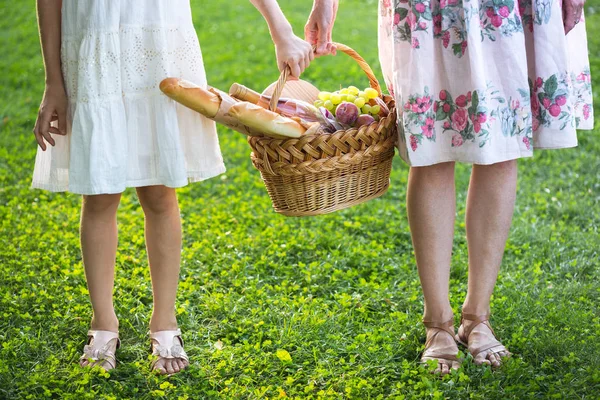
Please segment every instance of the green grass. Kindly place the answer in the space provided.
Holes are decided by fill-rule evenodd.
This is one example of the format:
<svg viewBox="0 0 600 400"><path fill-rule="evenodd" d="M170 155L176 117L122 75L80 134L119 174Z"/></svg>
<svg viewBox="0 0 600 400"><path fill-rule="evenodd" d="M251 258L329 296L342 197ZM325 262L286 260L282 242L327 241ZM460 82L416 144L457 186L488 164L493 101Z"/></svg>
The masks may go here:
<svg viewBox="0 0 600 400"><path fill-rule="evenodd" d="M193 364L187 372L167 379L149 373L147 327L152 301L143 237L143 214L132 189L126 192L119 212L120 244L117 262L116 305L121 324L120 366L109 375L76 366L91 314L78 243L79 196L29 190L36 147L31 131L43 88L43 75L32 0L1 8L0 26L0 224L0 398L32 398L277 398L284 392L292 398L463 398L484 399L600 398L600 177L600 131L580 132L580 146L575 150L537 152L535 158L519 161L520 184L514 222L493 303L494 325L515 356L499 371L474 366L470 359L459 372L440 380L433 377L417 363L425 336L421 323L422 297L414 263L404 201L408 168L397 157L389 193L375 201L324 217L300 219L285 218L274 213L257 171L251 165L248 146L240 134L220 128L220 138L228 170L226 176L179 190L185 233L178 316ZM268 31L248 1L222 2L192 1L210 84L225 89L234 81L259 89L278 78ZM376 39L376 1L347 0L342 3L335 38L354 47L378 70ZM470 167L463 165L457 169L458 215L451 281L452 304L457 314L466 292L467 260L464 226L464 205ZM368 84L356 65L344 56L316 60L305 76L322 87ZM594 86L600 89L600 13L600 0L589 0L588 22ZM281 2L299 34L310 8L310 1ZM277 350L287 350L292 360L277 357ZM219 339L225 344L221 351L213 346Z"/></svg>

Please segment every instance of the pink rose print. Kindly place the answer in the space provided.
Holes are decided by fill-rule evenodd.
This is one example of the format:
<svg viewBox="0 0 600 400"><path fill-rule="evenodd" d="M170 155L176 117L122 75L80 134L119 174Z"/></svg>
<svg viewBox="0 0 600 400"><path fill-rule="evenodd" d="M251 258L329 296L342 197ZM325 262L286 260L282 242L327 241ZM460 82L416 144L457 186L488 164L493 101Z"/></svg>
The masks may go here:
<svg viewBox="0 0 600 400"><path fill-rule="evenodd" d="M467 94L467 101L470 102L471 102L472 98L472 93L470 90Z"/></svg>
<svg viewBox="0 0 600 400"><path fill-rule="evenodd" d="M447 0L440 0L440 8L442 8L442 9L446 7L447 5Z"/></svg>
<svg viewBox="0 0 600 400"><path fill-rule="evenodd" d="M427 27L427 23L425 21L421 21L419 24L419 28L423 30L425 30Z"/></svg>
<svg viewBox="0 0 600 400"><path fill-rule="evenodd" d="M398 25L400 22L401 18L399 13L395 13L394 16L394 25Z"/></svg>
<svg viewBox="0 0 600 400"><path fill-rule="evenodd" d="M433 104L433 108L434 112L437 112L438 110L438 102L434 102Z"/></svg>
<svg viewBox="0 0 600 400"><path fill-rule="evenodd" d="M488 7L486 11L486 16L487 14L488 18L492 18L497 15L496 14L495 10L492 7Z"/></svg>
<svg viewBox="0 0 600 400"><path fill-rule="evenodd" d="M457 97L455 101L458 106L461 107L465 107L467 104L467 98L465 95L461 95Z"/></svg>
<svg viewBox="0 0 600 400"><path fill-rule="evenodd" d="M448 0L448 5L453 6L457 5L458 4L458 0Z"/></svg>
<svg viewBox="0 0 600 400"><path fill-rule="evenodd" d="M588 120L590 116L590 106L589 104L585 104L583 108L583 115L585 120Z"/></svg>
<svg viewBox="0 0 600 400"><path fill-rule="evenodd" d="M427 111L431 106L432 102L431 103L431 98L428 96L423 96L425 97L417 98L416 101L418 113L423 113Z"/></svg>
<svg viewBox="0 0 600 400"><path fill-rule="evenodd" d="M416 151L418 142L416 136L412 135L410 137L410 144L413 151Z"/></svg>
<svg viewBox="0 0 600 400"><path fill-rule="evenodd" d="M442 15L440 14L433 16L434 30L434 35L440 35L442 30Z"/></svg>
<svg viewBox="0 0 600 400"><path fill-rule="evenodd" d="M533 131L537 131L540 123L538 118L533 118L532 123L532 127Z"/></svg>
<svg viewBox="0 0 600 400"><path fill-rule="evenodd" d="M443 101L447 99L447 94L446 90L441 90L439 94L439 99Z"/></svg>
<svg viewBox="0 0 600 400"><path fill-rule="evenodd" d="M543 83L543 81L541 77L538 77L535 82L535 88L536 90L541 87L542 87Z"/></svg>
<svg viewBox="0 0 600 400"><path fill-rule="evenodd" d="M491 20L492 25L497 28L501 26L503 22L502 16L496 15L492 17Z"/></svg>
<svg viewBox="0 0 600 400"><path fill-rule="evenodd" d="M449 112L451 108L450 104L446 103L443 106L443 111L447 113Z"/></svg>
<svg viewBox="0 0 600 400"><path fill-rule="evenodd" d="M530 142L529 138L525 136L524 138L523 136L523 142L526 146L527 150L530 150Z"/></svg>
<svg viewBox="0 0 600 400"><path fill-rule="evenodd" d="M566 104L566 96L562 95L560 95L555 98L555 102L558 106L562 106Z"/></svg>
<svg viewBox="0 0 600 400"><path fill-rule="evenodd" d="M504 18L506 18L510 15L510 11L508 7L507 6L503 6L499 8L498 13L500 15Z"/></svg>
<svg viewBox="0 0 600 400"><path fill-rule="evenodd" d="M459 108L453 113L451 117L453 128L457 131L462 131L466 128L468 121L468 114L466 110L464 109Z"/></svg>
<svg viewBox="0 0 600 400"><path fill-rule="evenodd" d="M415 10L420 13L426 12L425 11L426 7L425 6L423 3L417 3L415 6Z"/></svg>
<svg viewBox="0 0 600 400"><path fill-rule="evenodd" d="M560 106L556 104L552 104L548 109L549 113L554 117L555 117L559 116L561 112L561 108Z"/></svg>
<svg viewBox="0 0 600 400"><path fill-rule="evenodd" d="M383 7L386 8L390 8L391 6L391 0L383 0Z"/></svg>
<svg viewBox="0 0 600 400"><path fill-rule="evenodd" d="M419 48L419 42L417 38L416 37L412 37L412 41L411 44L412 48Z"/></svg>
<svg viewBox="0 0 600 400"><path fill-rule="evenodd" d="M442 42L444 47L446 48L449 46L450 38L450 33L449 31L445 31L442 36Z"/></svg>
<svg viewBox="0 0 600 400"><path fill-rule="evenodd" d="M443 125L444 129L450 129L451 127L451 125L449 121L445 121Z"/></svg>
<svg viewBox="0 0 600 400"><path fill-rule="evenodd" d="M410 29L413 30L415 26L416 22L416 15L411 11L407 14L407 18L406 21L408 24Z"/></svg>
<svg viewBox="0 0 600 400"><path fill-rule="evenodd" d="M419 106L417 104L413 104L412 106L412 110L414 113L418 113L419 111Z"/></svg>
<svg viewBox="0 0 600 400"><path fill-rule="evenodd" d="M546 97L546 98L543 99L542 104L545 109L549 109L549 108L551 105L552 104L550 99Z"/></svg>
<svg viewBox="0 0 600 400"><path fill-rule="evenodd" d="M430 117L426 119L426 123L421 128L423 133L427 138L431 138L433 136L434 120L434 119Z"/></svg>
<svg viewBox="0 0 600 400"><path fill-rule="evenodd" d="M532 97L531 100L531 104L532 112L536 117L539 113L540 109L540 105L538 100L537 97Z"/></svg>
<svg viewBox="0 0 600 400"><path fill-rule="evenodd" d="M454 147L458 147L462 145L463 143L463 139L461 135L459 134L454 134L452 137L452 146Z"/></svg>
<svg viewBox="0 0 600 400"><path fill-rule="evenodd" d="M482 124L486 122L487 121L487 117L485 113L480 113L478 117L478 122Z"/></svg>

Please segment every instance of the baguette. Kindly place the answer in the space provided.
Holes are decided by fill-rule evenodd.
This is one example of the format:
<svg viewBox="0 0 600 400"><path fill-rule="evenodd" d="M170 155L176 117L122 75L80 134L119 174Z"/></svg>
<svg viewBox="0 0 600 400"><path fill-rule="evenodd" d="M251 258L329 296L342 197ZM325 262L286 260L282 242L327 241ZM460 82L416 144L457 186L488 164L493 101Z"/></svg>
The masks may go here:
<svg viewBox="0 0 600 400"><path fill-rule="evenodd" d="M218 112L221 104L221 99L218 95L191 82L182 79L174 78L166 78L160 84L160 90L169 97L187 107L209 118L214 118Z"/></svg>
<svg viewBox="0 0 600 400"><path fill-rule="evenodd" d="M289 118L284 117L278 114L257 105L247 102L240 102L235 104L229 109L228 114L252 130L260 132L267 136L278 138L299 138L306 132L306 128L297 122Z"/></svg>

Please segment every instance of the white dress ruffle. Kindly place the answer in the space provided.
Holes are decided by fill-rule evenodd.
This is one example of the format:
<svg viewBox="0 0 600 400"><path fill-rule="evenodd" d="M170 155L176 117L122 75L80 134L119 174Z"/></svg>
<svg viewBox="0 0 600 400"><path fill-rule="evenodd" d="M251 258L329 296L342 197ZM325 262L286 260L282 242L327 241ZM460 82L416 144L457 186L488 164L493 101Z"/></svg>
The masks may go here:
<svg viewBox="0 0 600 400"><path fill-rule="evenodd" d="M203 86L207 83L199 44L192 22L189 0L63 0L62 17L62 43L61 56L64 80L69 102L67 136L55 136L56 146L37 153L32 186L36 188L90 195L122 192L128 187L159 185L177 187L213 177L225 171L214 122L176 103L160 92L158 85L165 77L181 77Z"/></svg>

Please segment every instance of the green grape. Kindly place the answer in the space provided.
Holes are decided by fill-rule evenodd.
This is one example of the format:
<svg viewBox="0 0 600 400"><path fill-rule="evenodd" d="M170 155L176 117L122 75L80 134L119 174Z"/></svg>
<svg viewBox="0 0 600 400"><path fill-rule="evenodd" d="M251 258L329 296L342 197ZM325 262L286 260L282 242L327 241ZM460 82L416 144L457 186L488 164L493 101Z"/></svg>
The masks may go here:
<svg viewBox="0 0 600 400"><path fill-rule="evenodd" d="M369 104L365 104L362 108L362 113L365 114L370 114L371 112L371 106Z"/></svg>
<svg viewBox="0 0 600 400"><path fill-rule="evenodd" d="M346 101L354 103L356 99L356 96L352 94L348 94L346 100Z"/></svg>
<svg viewBox="0 0 600 400"><path fill-rule="evenodd" d="M358 108L362 108L366 103L365 99L362 97L357 97L354 102L354 103Z"/></svg>
<svg viewBox="0 0 600 400"><path fill-rule="evenodd" d="M342 93L342 95L344 94L348 94L349 92L347 88L344 88L339 91L341 95Z"/></svg>
<svg viewBox="0 0 600 400"><path fill-rule="evenodd" d="M357 87L353 86L349 86L348 89L349 94L356 96L359 94L359 89Z"/></svg>
<svg viewBox="0 0 600 400"><path fill-rule="evenodd" d="M330 98L331 102L335 105L340 104L342 100L341 97L341 95L339 94L333 93Z"/></svg>
<svg viewBox="0 0 600 400"><path fill-rule="evenodd" d="M324 101L320 100L316 100L314 103L314 106L318 108L319 107L323 106L324 105Z"/></svg>
<svg viewBox="0 0 600 400"><path fill-rule="evenodd" d="M377 115L381 111L381 107L379 105L375 105L373 107L372 105L370 112L372 113L370 114Z"/></svg>
<svg viewBox="0 0 600 400"><path fill-rule="evenodd" d="M342 94L340 95L342 102L348 101L348 94Z"/></svg>
<svg viewBox="0 0 600 400"><path fill-rule="evenodd" d="M360 91L358 94L358 97L360 97L364 99L366 101L370 100L369 99L367 95L364 91Z"/></svg>
<svg viewBox="0 0 600 400"><path fill-rule="evenodd" d="M330 99L331 93L329 92L321 92L318 94L318 98L323 101L326 101Z"/></svg>
<svg viewBox="0 0 600 400"><path fill-rule="evenodd" d="M324 107L330 111L334 110L335 107L331 100L328 100L324 102Z"/></svg>
<svg viewBox="0 0 600 400"><path fill-rule="evenodd" d="M372 88L366 88L364 92L368 97L368 99L374 99L378 97L379 95L378 91L376 89Z"/></svg>

